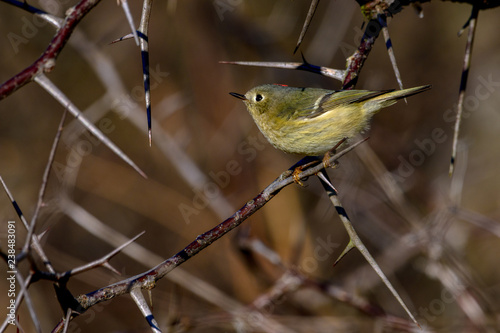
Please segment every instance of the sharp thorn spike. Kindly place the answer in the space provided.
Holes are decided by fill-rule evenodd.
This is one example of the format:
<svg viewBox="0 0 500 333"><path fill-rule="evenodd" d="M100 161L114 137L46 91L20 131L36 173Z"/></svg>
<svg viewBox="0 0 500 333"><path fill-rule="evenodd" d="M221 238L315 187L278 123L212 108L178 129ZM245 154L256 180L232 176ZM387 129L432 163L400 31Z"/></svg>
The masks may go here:
<svg viewBox="0 0 500 333"><path fill-rule="evenodd" d="M107 262L105 262L104 264L103 262L103 267L107 268L109 270L118 275L121 275L121 273L111 265Z"/></svg>
<svg viewBox="0 0 500 333"><path fill-rule="evenodd" d="M308 64L309 64L305 58L305 57L302 51L301 52L301 57L303 61L303 63L307 65Z"/></svg>
<svg viewBox="0 0 500 333"><path fill-rule="evenodd" d="M323 172L319 172L317 175L320 179L326 183L337 195L338 193L338 192L334 186L331 183L325 176Z"/></svg>
<svg viewBox="0 0 500 333"><path fill-rule="evenodd" d="M333 265L335 267L342 258L351 250L355 247L355 244L354 244L351 239L343 251L340 255L336 260Z"/></svg>

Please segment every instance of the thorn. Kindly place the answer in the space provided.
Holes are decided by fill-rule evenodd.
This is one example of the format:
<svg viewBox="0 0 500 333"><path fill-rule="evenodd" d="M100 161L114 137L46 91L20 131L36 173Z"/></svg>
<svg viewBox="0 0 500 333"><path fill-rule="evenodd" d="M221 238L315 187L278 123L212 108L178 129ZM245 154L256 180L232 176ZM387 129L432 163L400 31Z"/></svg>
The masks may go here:
<svg viewBox="0 0 500 333"><path fill-rule="evenodd" d="M43 231L39 234L35 236L39 239L37 240L41 240L47 233L49 229L47 229Z"/></svg>
<svg viewBox="0 0 500 333"><path fill-rule="evenodd" d="M127 20L129 24L132 31L132 34L136 43L137 46L139 46L139 40L137 32L134 25L134 21L129 7L128 5L128 1L126 0L118 0L119 5L121 1L122 8L125 14Z"/></svg>
<svg viewBox="0 0 500 333"><path fill-rule="evenodd" d="M304 55L302 51L301 52L301 57L303 61L304 65L309 66L310 66L310 63L306 60Z"/></svg>
<svg viewBox="0 0 500 333"><path fill-rule="evenodd" d="M152 309L153 311L153 302L152 293L151 289L148 289L149 302Z"/></svg>
<svg viewBox="0 0 500 333"><path fill-rule="evenodd" d="M418 16L418 18L423 19L424 17L424 11L422 7L419 3L414 2L412 3L411 3Z"/></svg>
<svg viewBox="0 0 500 333"><path fill-rule="evenodd" d="M148 177L145 173L144 171L143 171L139 168L135 166L134 165L134 169L145 179L148 179Z"/></svg>
<svg viewBox="0 0 500 333"><path fill-rule="evenodd" d="M105 262L102 266L108 269L114 273L118 274L116 275L120 275L122 274L111 265L107 262Z"/></svg>
<svg viewBox="0 0 500 333"><path fill-rule="evenodd" d="M378 21L381 26L385 41L387 50L393 69L394 73L400 89L403 90L403 85L400 73L397 64L392 43L389 33L387 25L387 19L386 15L379 11L379 13L377 16ZM405 103L407 104L406 98L404 98Z"/></svg>
<svg viewBox="0 0 500 333"><path fill-rule="evenodd" d="M133 38L135 36L132 34L128 34L124 36L114 40L107 45L109 45L119 42Z"/></svg>
<svg viewBox="0 0 500 333"><path fill-rule="evenodd" d="M452 155L449 168L449 177L452 177L454 172L455 157L456 156Z"/></svg>
<svg viewBox="0 0 500 333"><path fill-rule="evenodd" d="M311 4L309 9L301 32L296 46L293 53L294 55L298 49L299 48L308 29L316 10L318 6L319 0L311 0Z"/></svg>
<svg viewBox="0 0 500 333"><path fill-rule="evenodd" d="M472 15L471 15L459 31L458 30L457 36L460 37L470 24L472 19L473 19Z"/></svg>
<svg viewBox="0 0 500 333"><path fill-rule="evenodd" d="M355 247L355 246L351 239L350 240L349 242L343 251L334 263L333 266L334 268L342 258L351 250Z"/></svg>
<svg viewBox="0 0 500 333"><path fill-rule="evenodd" d="M336 189L331 183L324 175L323 172L319 171L321 172L317 173L317 176L322 180L329 186L330 186L333 191L337 194L339 193Z"/></svg>
<svg viewBox="0 0 500 333"><path fill-rule="evenodd" d="M459 92L457 107L457 113L455 122L452 146L452 151L449 172L450 176L452 176L454 171L454 166L457 153L457 149L460 126L462 120L463 104L468 78L471 61L472 51L478 16L480 10L478 5L474 4L472 8L471 14L467 22L459 33L462 33L464 29L468 27L469 29L465 52L461 78Z"/></svg>

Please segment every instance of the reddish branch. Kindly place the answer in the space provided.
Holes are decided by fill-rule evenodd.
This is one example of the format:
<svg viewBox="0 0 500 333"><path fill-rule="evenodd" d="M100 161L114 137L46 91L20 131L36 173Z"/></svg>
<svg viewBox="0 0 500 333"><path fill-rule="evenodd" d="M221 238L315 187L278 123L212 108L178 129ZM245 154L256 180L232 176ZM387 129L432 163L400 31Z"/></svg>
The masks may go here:
<svg viewBox="0 0 500 333"><path fill-rule="evenodd" d="M5 82L0 87L0 100L5 98L21 87L30 82L40 73L49 73L55 66L55 61L61 50L62 50L74 29L81 20L94 6L98 4L100 0L81 0L75 7L71 8L69 13L68 13L62 26L58 31L43 54L31 65Z"/></svg>
<svg viewBox="0 0 500 333"><path fill-rule="evenodd" d="M366 27L359 46L355 53L348 58L348 62L345 76L342 85L342 89L353 89L357 82L358 76L370 52L381 29L382 28L377 20L370 20Z"/></svg>

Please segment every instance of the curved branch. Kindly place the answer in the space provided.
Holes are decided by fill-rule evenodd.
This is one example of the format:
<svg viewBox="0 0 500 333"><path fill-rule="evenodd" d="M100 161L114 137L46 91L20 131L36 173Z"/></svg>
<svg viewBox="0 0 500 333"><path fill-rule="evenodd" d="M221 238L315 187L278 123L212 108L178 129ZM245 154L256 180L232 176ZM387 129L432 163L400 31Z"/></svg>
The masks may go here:
<svg viewBox="0 0 500 333"><path fill-rule="evenodd" d="M292 168L284 172L274 181L262 191L254 198L247 203L230 217L212 229L200 235L182 250L176 254L150 270L130 278L102 288L87 294L83 294L76 297L76 301L81 305L78 309L74 309L73 318L83 313L92 306L96 304L130 292L138 288L150 290L156 286L156 282L162 278L178 266L197 254L230 231L235 228L261 208L268 202L283 188L295 182ZM296 178L305 178L314 175L324 168L323 162L309 167L304 167L303 171L297 174ZM366 140L365 139L350 146L338 153L330 157L328 161L333 165L335 161L347 153ZM64 322L62 319L54 329L53 332L61 332L64 327Z"/></svg>

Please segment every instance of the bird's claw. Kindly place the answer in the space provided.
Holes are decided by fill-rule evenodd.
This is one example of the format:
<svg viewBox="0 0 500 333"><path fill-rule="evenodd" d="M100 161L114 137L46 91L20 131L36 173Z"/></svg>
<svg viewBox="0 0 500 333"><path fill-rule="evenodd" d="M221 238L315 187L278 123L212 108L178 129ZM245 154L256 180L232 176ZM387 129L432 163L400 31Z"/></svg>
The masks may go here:
<svg viewBox="0 0 500 333"><path fill-rule="evenodd" d="M303 187L305 187L304 183L301 181L300 172L301 174L303 170L303 166L299 166L295 168L292 174L292 179L293 177L294 182Z"/></svg>
<svg viewBox="0 0 500 333"><path fill-rule="evenodd" d="M330 163L330 158L336 154L336 149L340 146L345 142L346 142L347 138L344 138L338 142L333 148L326 152L322 160L324 168L326 169L330 167L332 168L336 168L338 164L338 162L336 159L333 163Z"/></svg>

